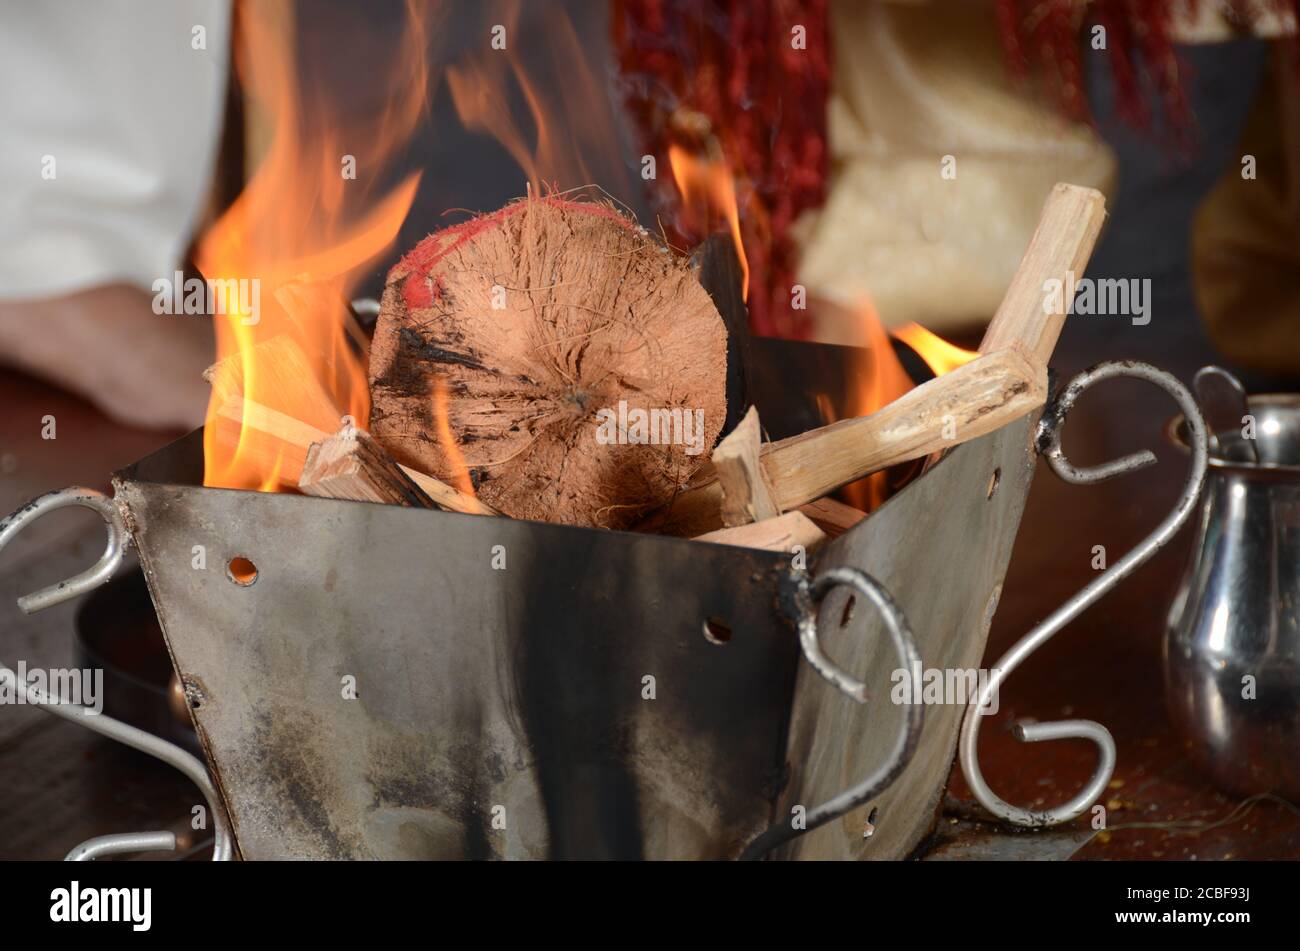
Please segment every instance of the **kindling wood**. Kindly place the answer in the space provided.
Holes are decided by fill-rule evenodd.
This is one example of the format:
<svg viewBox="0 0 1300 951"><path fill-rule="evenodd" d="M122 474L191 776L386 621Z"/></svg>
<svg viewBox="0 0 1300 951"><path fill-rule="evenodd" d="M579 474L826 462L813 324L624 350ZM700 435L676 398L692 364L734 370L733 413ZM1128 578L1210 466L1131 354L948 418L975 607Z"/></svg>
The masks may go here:
<svg viewBox="0 0 1300 951"><path fill-rule="evenodd" d="M795 511L760 521L721 529L698 536L694 540L719 544L727 544L770 551L795 552L799 546L806 552L811 550L826 540L827 536L814 522L801 512Z"/></svg>
<svg viewBox="0 0 1300 951"><path fill-rule="evenodd" d="M349 422L337 433L310 446L298 486L306 494L322 497L433 508L435 503L400 466L396 464L372 437Z"/></svg>
<svg viewBox="0 0 1300 951"><path fill-rule="evenodd" d="M219 401L216 410L216 438L253 456L261 471L278 472L281 482L297 487L311 446L331 438L331 431L244 397L242 374L243 359L237 355L217 362L204 373ZM294 408L305 407L305 414L332 428L340 421L332 399L320 385L299 345L285 334L256 345L257 353L247 356L267 373L280 375L295 390ZM439 508L470 514L499 514L495 509L476 498L411 467L399 467ZM260 438L239 441L243 426L258 433Z"/></svg>
<svg viewBox="0 0 1300 951"><path fill-rule="evenodd" d="M923 457L991 432L1043 404L1046 394L1046 369L1032 365L1013 350L988 354L915 388L873 414L838 422L762 446L760 465L777 507L784 512L822 497L848 483L902 461ZM695 536L721 526L724 492L712 467L674 500L667 512L652 524L664 531Z"/></svg>
<svg viewBox="0 0 1300 951"><path fill-rule="evenodd" d="M719 443L712 455L712 463L722 492L721 507L721 519L725 526L737 526L776 517L780 512L760 462L762 433L757 410L751 406L736 428Z"/></svg>

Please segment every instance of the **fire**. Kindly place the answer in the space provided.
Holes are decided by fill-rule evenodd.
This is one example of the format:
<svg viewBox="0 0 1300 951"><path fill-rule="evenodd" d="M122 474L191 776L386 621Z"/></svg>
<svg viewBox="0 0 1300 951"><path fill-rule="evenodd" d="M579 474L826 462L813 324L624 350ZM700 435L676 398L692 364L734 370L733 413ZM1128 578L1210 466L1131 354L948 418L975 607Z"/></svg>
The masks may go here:
<svg viewBox="0 0 1300 951"><path fill-rule="evenodd" d="M911 389L914 384L898 359L873 304L864 300L854 309L865 343L854 363L855 381L845 401L844 416L848 418L871 414ZM848 503L869 513L882 504L887 494L887 474L883 470L847 486L842 490Z"/></svg>
<svg viewBox="0 0 1300 951"><path fill-rule="evenodd" d="M742 270L742 289L744 301L748 301L750 278L749 266L742 239L734 175L726 162L720 159L707 159L692 154L682 147L674 144L669 149L669 161L677 188L682 198L685 214L692 230L702 237L712 233L714 221L720 218L727 223Z"/></svg>
<svg viewBox="0 0 1300 951"><path fill-rule="evenodd" d="M865 299L855 307L853 313L865 345L860 349L854 370L855 380L841 412L837 412L829 396L819 396L818 403L825 422L871 414L911 390L915 385L898 359L885 329L872 303ZM977 357L978 353L956 347L917 324L913 323L894 330L892 335L909 345L936 375L942 375ZM889 493L888 474L882 470L847 486L842 491L850 504L869 512L881 505Z"/></svg>
<svg viewBox="0 0 1300 951"><path fill-rule="evenodd" d="M441 377L436 378L433 400L433 414L438 442L446 455L451 472L451 478L454 485L459 491L471 496L477 496L469 474L468 467L450 426L448 404L449 396L447 382Z"/></svg>
<svg viewBox="0 0 1300 951"><path fill-rule="evenodd" d="M493 136L519 165L533 194L596 185L620 195L629 195L631 186L621 159L623 151L606 87L590 64L590 54L561 5L547 5L545 29L532 25L526 33L519 27L521 0L508 0L486 6L494 45L480 53L467 55L446 70L448 86L458 117L466 128Z"/></svg>
<svg viewBox="0 0 1300 951"><path fill-rule="evenodd" d="M916 323L909 323L892 331L892 336L904 342L921 357L937 377L969 362L978 356L978 352L965 350L948 342Z"/></svg>
<svg viewBox="0 0 1300 951"><path fill-rule="evenodd" d="M226 305L214 315L221 386L215 378L205 426L205 486L274 491L296 484L302 463L280 441L245 423L251 406L333 433L345 413L360 421L369 419L369 396L363 355L348 341L349 301L358 271L393 243L415 196L420 176L412 173L377 202L368 195L378 172L409 136L427 105L426 14L412 2L401 48L393 52L387 110L362 122L346 123L318 99L305 100L299 87L293 30L294 7L270 2L241 3L236 25L235 66L251 114L264 121L270 145L242 194L200 240L195 261L210 285L249 288L250 294L225 294ZM286 342L307 358L308 366L298 375L265 357Z"/></svg>

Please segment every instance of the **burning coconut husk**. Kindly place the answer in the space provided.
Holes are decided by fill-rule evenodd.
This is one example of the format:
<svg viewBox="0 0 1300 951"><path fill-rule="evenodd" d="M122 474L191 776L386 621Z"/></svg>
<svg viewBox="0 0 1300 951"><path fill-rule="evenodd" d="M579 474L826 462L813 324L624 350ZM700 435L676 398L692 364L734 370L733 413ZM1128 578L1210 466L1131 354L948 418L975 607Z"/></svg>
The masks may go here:
<svg viewBox="0 0 1300 951"><path fill-rule="evenodd" d="M398 460L466 490L513 517L610 528L625 528L672 498L707 459L726 418L727 334L723 319L687 264L610 205L552 197L529 197L498 211L431 235L391 271L371 351L372 432Z"/></svg>

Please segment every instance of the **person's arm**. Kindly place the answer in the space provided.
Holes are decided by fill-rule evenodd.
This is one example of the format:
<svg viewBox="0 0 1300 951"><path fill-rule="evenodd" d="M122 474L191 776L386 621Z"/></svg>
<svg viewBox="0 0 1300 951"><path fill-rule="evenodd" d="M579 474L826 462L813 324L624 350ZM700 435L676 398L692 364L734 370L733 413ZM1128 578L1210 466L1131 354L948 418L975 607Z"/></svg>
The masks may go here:
<svg viewBox="0 0 1300 951"><path fill-rule="evenodd" d="M153 314L151 284L175 273L206 199L220 133L226 87L230 20L229 0L97 0L45 0L8 6L0 34L0 83L9 92L0 102L0 354L0 359L81 392L118 419L143 425L186 426L201 421L206 391L198 375L212 356L212 329L205 318Z"/></svg>

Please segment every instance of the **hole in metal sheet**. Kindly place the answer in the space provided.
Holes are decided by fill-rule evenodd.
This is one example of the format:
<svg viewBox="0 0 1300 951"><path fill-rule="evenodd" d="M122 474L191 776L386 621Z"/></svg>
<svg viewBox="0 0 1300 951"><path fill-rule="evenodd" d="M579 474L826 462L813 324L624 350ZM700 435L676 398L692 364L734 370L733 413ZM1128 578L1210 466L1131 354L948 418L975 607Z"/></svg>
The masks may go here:
<svg viewBox="0 0 1300 951"><path fill-rule="evenodd" d="M1000 484L1001 472L1000 467L995 469L990 478L987 488L986 498L991 500L996 492Z"/></svg>
<svg viewBox="0 0 1300 951"><path fill-rule="evenodd" d="M206 700L206 693L198 679L187 676L182 678L180 686L182 703L187 703L190 708L198 711Z"/></svg>
<svg viewBox="0 0 1300 951"><path fill-rule="evenodd" d="M732 634L731 628L721 619L714 617L709 617L703 622L703 633L706 640L715 645L722 645L727 643L731 640Z"/></svg>
<svg viewBox="0 0 1300 951"><path fill-rule="evenodd" d="M873 806L870 810L864 825L863 838L869 838L874 835L878 818L879 806Z"/></svg>
<svg viewBox="0 0 1300 951"><path fill-rule="evenodd" d="M255 564L248 558L241 556L231 558L227 565L227 575L236 584L240 586L250 586L257 580L259 572Z"/></svg>
<svg viewBox="0 0 1300 951"><path fill-rule="evenodd" d="M856 595L850 595L846 601L841 614L840 623L840 627L846 627L853 617L856 605Z"/></svg>

